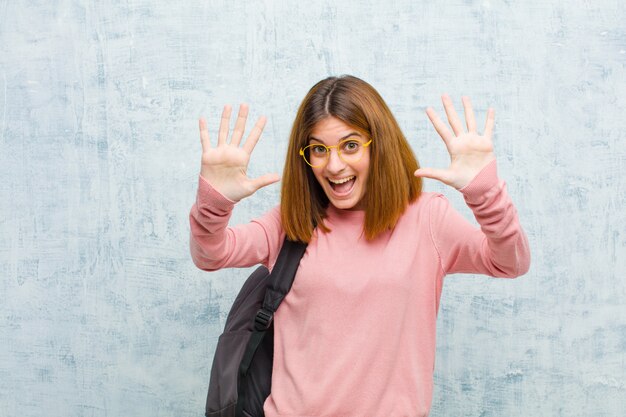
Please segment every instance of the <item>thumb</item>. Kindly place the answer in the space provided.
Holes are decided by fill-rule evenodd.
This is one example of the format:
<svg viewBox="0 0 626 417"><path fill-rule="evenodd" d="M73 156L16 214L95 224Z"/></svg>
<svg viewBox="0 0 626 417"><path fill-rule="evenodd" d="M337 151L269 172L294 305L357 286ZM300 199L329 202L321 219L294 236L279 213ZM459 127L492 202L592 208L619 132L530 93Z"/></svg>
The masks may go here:
<svg viewBox="0 0 626 417"><path fill-rule="evenodd" d="M431 168L420 168L413 173L417 177L422 177L434 179L442 182L447 184L449 181L448 174L446 170Z"/></svg>
<svg viewBox="0 0 626 417"><path fill-rule="evenodd" d="M276 173L271 173L273 174L266 174L255 179L251 180L254 188L256 190L272 184L277 182L280 180L280 176Z"/></svg>

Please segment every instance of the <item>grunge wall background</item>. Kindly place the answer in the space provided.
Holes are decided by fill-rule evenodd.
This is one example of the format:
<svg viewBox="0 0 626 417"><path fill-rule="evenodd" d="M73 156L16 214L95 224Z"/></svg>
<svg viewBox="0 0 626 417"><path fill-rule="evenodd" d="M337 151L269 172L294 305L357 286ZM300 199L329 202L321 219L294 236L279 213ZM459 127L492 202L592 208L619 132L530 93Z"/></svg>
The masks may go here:
<svg viewBox="0 0 626 417"><path fill-rule="evenodd" d="M626 209L626 83L626 12L620 0L568 3L554 0L518 2L498 1L289 2L165 1L0 1L0 416L202 416L212 354L231 302L249 271L231 269L210 274L196 269L188 253L188 213L195 196L201 155L196 118L206 116L214 139L223 104L250 103L251 125L262 113L268 117L267 128L253 156L251 175L282 171L288 133L299 102L314 83L327 76L348 73L365 79L379 90L398 119L423 166L446 166L447 151L424 113L432 105L443 115L439 95L447 91L461 110L460 95L470 95L482 125L488 105L496 109L495 143L500 175L505 179L532 246L531 272L515 281L478 276L447 277L440 315L432 416L621 416L626 408ZM232 222L248 221L278 203L279 186L272 186L238 205ZM471 214L455 191L428 180L425 189L443 192L470 219Z"/></svg>

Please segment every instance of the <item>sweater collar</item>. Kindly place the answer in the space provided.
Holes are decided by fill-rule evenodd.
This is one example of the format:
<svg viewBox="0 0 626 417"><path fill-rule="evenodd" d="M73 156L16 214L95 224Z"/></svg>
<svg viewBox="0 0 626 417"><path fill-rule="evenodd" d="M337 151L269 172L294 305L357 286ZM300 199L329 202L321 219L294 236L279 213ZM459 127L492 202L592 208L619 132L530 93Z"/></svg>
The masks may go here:
<svg viewBox="0 0 626 417"><path fill-rule="evenodd" d="M346 221L357 224L362 225L364 221L365 215L365 210L351 210L339 209L329 203L326 212L328 217L331 221L335 220Z"/></svg>

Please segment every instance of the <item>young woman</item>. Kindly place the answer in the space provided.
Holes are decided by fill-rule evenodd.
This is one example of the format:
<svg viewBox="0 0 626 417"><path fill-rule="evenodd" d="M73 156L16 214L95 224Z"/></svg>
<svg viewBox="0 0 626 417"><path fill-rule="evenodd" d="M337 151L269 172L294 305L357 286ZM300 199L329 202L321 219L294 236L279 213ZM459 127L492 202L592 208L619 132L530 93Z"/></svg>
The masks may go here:
<svg viewBox="0 0 626 417"><path fill-rule="evenodd" d="M200 118L200 133L203 151L197 199L191 210L191 254L196 265L203 270L250 266L261 263L272 269L285 236L308 243L292 288L274 316L275 334L272 391L264 406L265 416L428 416L432 397L436 320L444 275L454 273L476 273L513 278L528 271L530 260L529 245L503 181L498 178L492 140L495 113L489 109L483 134L479 134L469 98L463 97L466 127L462 123L447 95L441 97L452 132L430 107L426 112L449 152L452 164L446 169L420 168L392 113L376 90L364 81L351 76L326 78L312 87L299 108L292 128L282 181L281 204L251 223L230 227L227 222L236 203L262 187L280 180L276 173L251 180L246 173L249 158L263 130L265 118L260 118L242 145L248 107L241 105L232 135L228 141L231 107L224 107L217 143L211 145L205 120ZM422 177L437 179L461 192L481 228L475 227L465 220L440 193L422 192Z"/></svg>

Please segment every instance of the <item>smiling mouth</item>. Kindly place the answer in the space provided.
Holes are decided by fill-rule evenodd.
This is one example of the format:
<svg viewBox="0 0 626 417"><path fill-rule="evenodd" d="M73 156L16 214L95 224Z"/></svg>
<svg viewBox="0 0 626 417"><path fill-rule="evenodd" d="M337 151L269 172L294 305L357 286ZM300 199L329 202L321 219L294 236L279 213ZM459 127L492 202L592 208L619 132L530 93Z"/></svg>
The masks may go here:
<svg viewBox="0 0 626 417"><path fill-rule="evenodd" d="M356 180L356 176L353 175L348 177L336 180L332 180L329 178L327 178L330 185L332 189L335 193L340 195L342 194L346 194L350 192Z"/></svg>

